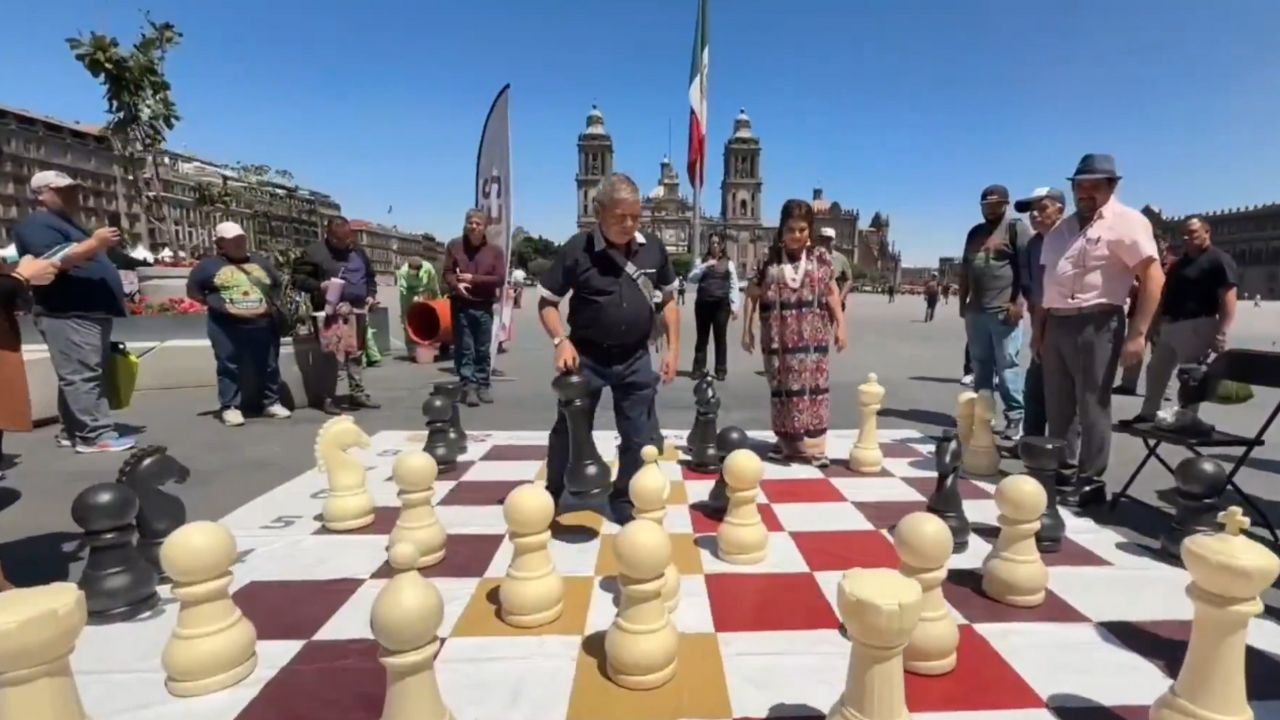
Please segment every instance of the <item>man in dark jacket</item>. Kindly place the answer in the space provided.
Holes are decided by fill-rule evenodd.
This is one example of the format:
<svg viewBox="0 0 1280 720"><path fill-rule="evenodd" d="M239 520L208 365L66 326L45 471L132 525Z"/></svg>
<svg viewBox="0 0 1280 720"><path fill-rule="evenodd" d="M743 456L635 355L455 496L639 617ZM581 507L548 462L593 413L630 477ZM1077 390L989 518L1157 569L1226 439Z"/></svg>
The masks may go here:
<svg viewBox="0 0 1280 720"><path fill-rule="evenodd" d="M505 274L505 257L502 249L486 238L488 218L482 210L469 210L464 221L464 236L449 241L445 253L443 275L450 299L455 344L454 351L455 368L463 387L462 398L470 406L493 402L491 391L491 352L494 306L504 288Z"/></svg>
<svg viewBox="0 0 1280 720"><path fill-rule="evenodd" d="M345 358L338 365L347 385L350 409L376 409L382 407L371 399L363 384L362 375L363 359L367 334L367 312L377 305L377 289L373 265L365 251L356 244L348 219L335 215L327 221L325 239L309 246L295 262L292 272L293 286L308 294L313 313L326 312L328 290L335 280L343 282L339 304L347 304L354 310L357 351L345 353ZM324 399L321 409L327 414L336 415L344 411L333 396ZM331 313L323 321L312 323L317 339L334 318ZM332 387L336 393L337 382L335 377Z"/></svg>

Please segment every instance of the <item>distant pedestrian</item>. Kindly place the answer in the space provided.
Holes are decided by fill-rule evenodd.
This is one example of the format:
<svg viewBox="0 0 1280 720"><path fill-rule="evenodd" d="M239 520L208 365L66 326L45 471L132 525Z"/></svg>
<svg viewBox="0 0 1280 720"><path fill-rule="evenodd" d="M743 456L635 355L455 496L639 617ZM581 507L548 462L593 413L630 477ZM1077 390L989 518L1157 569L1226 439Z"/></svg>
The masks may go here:
<svg viewBox="0 0 1280 720"><path fill-rule="evenodd" d="M277 307L282 283L267 257L249 252L246 233L236 222L222 222L214 230L216 254L199 262L189 273L187 295L207 307L207 330L215 360L220 420L228 427L244 426L243 380L247 371L254 372L259 380L263 415L283 420L292 414L280 401L281 381L279 362L281 337L273 316L273 308Z"/></svg>
<svg viewBox="0 0 1280 720"><path fill-rule="evenodd" d="M739 309L738 278L735 265L727 255L722 241L717 238L712 240L702 262L690 272L687 278L688 283L697 285L694 310L696 334L692 372L693 379L698 380L706 374L707 348L709 340L714 334L715 350L714 377L723 383L727 376L728 347L727 342L727 330L730 319L737 319Z"/></svg>
<svg viewBox="0 0 1280 720"><path fill-rule="evenodd" d="M931 273L930 279L926 282L924 290L924 297L926 308L924 322L928 323L933 321L940 293L938 279L938 273Z"/></svg>
<svg viewBox="0 0 1280 720"><path fill-rule="evenodd" d="M685 305L686 289L686 284L687 280L685 276L681 276L678 281L677 296L678 305Z"/></svg>
<svg viewBox="0 0 1280 720"><path fill-rule="evenodd" d="M455 370L462 385L461 399L470 406L493 402L491 387L491 349L495 305L504 286L505 274L505 258L501 248L487 239L488 216L483 210L471 209L465 214L463 235L450 241L446 247L443 274L450 301L453 324L454 342L453 354Z"/></svg>
<svg viewBox="0 0 1280 720"><path fill-rule="evenodd" d="M942 284L941 289L941 295L944 305L949 305L949 299L951 295L951 284L948 282Z"/></svg>
<svg viewBox="0 0 1280 720"><path fill-rule="evenodd" d="M886 292L889 304L895 303L896 294L897 290L896 283L892 281L890 281L886 288Z"/></svg>

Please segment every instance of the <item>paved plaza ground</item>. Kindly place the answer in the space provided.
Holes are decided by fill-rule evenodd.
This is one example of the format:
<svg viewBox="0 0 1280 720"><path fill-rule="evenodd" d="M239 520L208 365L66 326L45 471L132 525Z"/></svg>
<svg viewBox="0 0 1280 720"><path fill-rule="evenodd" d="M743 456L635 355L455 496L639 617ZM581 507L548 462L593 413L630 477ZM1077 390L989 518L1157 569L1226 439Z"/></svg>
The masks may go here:
<svg viewBox="0 0 1280 720"><path fill-rule="evenodd" d="M141 429L140 442L163 445L192 471L186 484L169 488L186 501L189 519L216 519L313 466L313 435L326 416L306 408L287 421L252 420L243 428L225 428L216 421L213 388L139 393L118 421ZM936 322L924 324L922 299L906 296L891 305L884 296L857 295L850 298L850 348L832 360L833 427L856 429L858 420L856 388L873 371L887 389L881 427L918 429L929 433L952 425L962 361L963 329L954 304L939 307ZM76 577L82 553L76 550L77 530L70 517L71 500L83 487L113 479L123 455L78 455L54 446L55 427L44 427L31 434L6 438L8 480L0 486L0 559L13 580L23 584ZM498 359L507 376L495 384L495 405L464 409L464 426L470 430L549 430L555 410L551 389L551 350L536 320L532 290L517 318L517 336L510 351ZM422 428L421 403L432 381L449 378L447 363L425 367L389 357L381 366L367 370L367 385L384 408L356 414L366 432ZM759 355L749 356L739 347L740 321L730 326L730 376L719 388L723 401L719 425L735 424L748 429L769 429L767 395ZM1139 502L1125 504L1113 522L1149 537L1167 522L1171 480L1164 470L1152 462L1134 488ZM1273 444L1256 453L1238 479L1242 486L1259 497L1273 519L1280 519L1280 453ZM1274 350L1280 337L1280 302L1257 308L1242 302L1233 345ZM1278 399L1273 391L1259 391L1257 399L1241 407L1207 407L1205 417L1229 430L1252 434ZM692 382L685 376L660 391L659 410L663 428L689 428L693 419ZM1117 488L1142 456L1138 441L1116 436L1108 482ZM694 333L691 301L682 308L681 367L689 369ZM1134 414L1141 398L1116 398L1116 418ZM596 427L612 429L611 404L606 396ZM1006 472L1019 469L1016 460L1004 461ZM1183 456L1170 450L1172 463ZM281 364L293 366L288 355Z"/></svg>

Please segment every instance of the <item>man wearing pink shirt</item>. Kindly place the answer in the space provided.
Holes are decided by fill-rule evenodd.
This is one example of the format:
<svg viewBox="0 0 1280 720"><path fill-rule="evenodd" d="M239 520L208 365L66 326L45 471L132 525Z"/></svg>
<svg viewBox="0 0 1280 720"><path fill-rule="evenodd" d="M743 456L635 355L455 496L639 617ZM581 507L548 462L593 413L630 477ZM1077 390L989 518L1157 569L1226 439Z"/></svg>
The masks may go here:
<svg viewBox="0 0 1280 720"><path fill-rule="evenodd" d="M1087 153L1081 160L1071 180L1076 210L1045 235L1041 258L1044 269L1044 309L1033 328L1032 346L1043 366L1049 436L1066 439L1073 421L1079 419L1081 436L1078 465L1058 501L1065 506L1081 506L1105 500L1104 477L1109 458L1112 422L1111 393L1118 367L1140 362L1164 282L1152 226L1140 212L1124 205L1113 196L1120 179L1112 155ZM1126 305L1135 277L1140 285L1135 309L1126 321Z"/></svg>

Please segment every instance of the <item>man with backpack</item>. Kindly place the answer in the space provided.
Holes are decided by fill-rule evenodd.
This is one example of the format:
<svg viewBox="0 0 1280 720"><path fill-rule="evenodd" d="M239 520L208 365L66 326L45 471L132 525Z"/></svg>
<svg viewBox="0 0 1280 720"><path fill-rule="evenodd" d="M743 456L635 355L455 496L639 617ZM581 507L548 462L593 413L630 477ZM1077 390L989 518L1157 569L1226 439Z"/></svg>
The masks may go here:
<svg viewBox="0 0 1280 720"><path fill-rule="evenodd" d="M1022 320L1025 315L1025 299L1022 292L1020 253L1024 252L1031 235L1030 229L1009 211L1009 192L1003 185L990 185L981 192L980 203L983 220L968 231L963 254L958 294L960 315L964 320L973 368L975 391L996 390L1003 405L1005 424L1001 438L1014 443L1022 436L1024 378L1020 363L1020 353L1023 342Z"/></svg>

